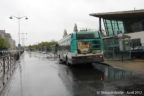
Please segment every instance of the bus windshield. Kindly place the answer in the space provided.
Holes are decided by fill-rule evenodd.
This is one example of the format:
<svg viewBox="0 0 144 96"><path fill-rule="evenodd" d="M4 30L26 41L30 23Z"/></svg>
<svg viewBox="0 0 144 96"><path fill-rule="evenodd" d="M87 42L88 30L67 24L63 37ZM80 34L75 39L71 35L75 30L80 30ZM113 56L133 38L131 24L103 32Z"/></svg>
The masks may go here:
<svg viewBox="0 0 144 96"><path fill-rule="evenodd" d="M97 32L93 33L77 33L77 39L94 39L99 38L99 33Z"/></svg>

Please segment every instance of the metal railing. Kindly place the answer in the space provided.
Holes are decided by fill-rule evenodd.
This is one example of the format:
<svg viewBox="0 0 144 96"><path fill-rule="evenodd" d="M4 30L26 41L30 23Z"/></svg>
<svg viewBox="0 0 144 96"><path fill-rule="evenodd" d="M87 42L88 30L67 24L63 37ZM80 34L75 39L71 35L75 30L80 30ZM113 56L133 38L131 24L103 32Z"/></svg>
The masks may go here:
<svg viewBox="0 0 144 96"><path fill-rule="evenodd" d="M0 95L2 91L7 83L8 83L9 79L12 75L16 67L16 61L19 60L20 55L24 52L22 51L18 51L14 50L16 51L12 50L14 51L10 50L12 51L0 51Z"/></svg>

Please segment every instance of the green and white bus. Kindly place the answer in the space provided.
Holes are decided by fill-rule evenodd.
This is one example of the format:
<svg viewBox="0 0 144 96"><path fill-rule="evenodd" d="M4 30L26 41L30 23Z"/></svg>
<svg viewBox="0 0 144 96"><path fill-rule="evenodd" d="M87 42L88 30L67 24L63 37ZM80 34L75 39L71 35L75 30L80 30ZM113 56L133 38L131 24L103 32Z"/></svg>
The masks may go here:
<svg viewBox="0 0 144 96"><path fill-rule="evenodd" d="M59 60L62 61L66 62L66 64L80 64L89 63L102 62L104 61L103 54L103 48L102 37L99 32L95 31L81 31L79 32L70 34L66 36L58 42L58 52Z"/></svg>

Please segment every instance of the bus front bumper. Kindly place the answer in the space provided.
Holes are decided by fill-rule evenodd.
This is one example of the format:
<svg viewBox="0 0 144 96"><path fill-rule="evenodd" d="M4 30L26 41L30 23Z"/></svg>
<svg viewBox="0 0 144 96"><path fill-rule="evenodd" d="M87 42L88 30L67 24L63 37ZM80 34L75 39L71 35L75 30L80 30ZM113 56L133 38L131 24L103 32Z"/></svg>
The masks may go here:
<svg viewBox="0 0 144 96"><path fill-rule="evenodd" d="M74 57L70 60L71 64L83 64L92 63L103 62L104 61L103 56L81 56L79 57Z"/></svg>

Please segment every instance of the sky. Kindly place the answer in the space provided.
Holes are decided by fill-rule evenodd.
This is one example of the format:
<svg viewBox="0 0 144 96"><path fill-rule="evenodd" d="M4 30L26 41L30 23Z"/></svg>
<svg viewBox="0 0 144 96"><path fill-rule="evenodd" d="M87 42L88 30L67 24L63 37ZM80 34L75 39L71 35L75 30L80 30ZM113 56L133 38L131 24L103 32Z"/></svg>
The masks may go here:
<svg viewBox="0 0 144 96"><path fill-rule="evenodd" d="M20 32L23 33L27 33L27 35L21 35L21 37L26 38L25 41L25 45L30 45L39 43L43 41L51 41L53 40L58 41L62 38L64 30L65 29L66 29L68 33L72 33L73 31L74 24L77 24L79 30L85 28L97 30L98 28L98 18L93 17L88 15L91 13L98 13L107 12L120 11L133 10L134 8L138 10L139 9L144 9L144 0L0 0L0 30L4 30L7 32L5 33L10 33L13 39L18 43L18 20L14 18L13 19L9 19L10 16L17 16L15 17L22 16L20 17L26 16L29 18L28 20L22 19L20 25L21 25Z"/></svg>

